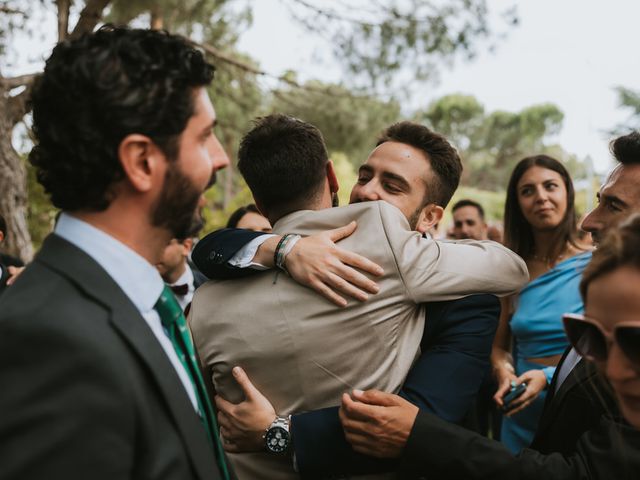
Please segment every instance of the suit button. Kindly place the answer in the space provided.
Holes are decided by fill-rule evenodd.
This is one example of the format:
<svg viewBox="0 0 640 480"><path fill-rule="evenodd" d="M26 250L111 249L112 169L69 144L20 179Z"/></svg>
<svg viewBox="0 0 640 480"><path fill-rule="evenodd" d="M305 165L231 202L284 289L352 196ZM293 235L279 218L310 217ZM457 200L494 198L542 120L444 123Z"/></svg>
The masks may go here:
<svg viewBox="0 0 640 480"><path fill-rule="evenodd" d="M214 263L219 264L223 263L223 255L219 253L213 252L211 252L209 256L210 260L212 260Z"/></svg>

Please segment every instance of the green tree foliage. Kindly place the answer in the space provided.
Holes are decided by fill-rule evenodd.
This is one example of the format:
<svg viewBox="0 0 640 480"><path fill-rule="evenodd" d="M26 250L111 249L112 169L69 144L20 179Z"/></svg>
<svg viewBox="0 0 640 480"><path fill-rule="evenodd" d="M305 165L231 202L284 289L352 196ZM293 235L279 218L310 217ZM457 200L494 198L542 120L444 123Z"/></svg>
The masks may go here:
<svg viewBox="0 0 640 480"><path fill-rule="evenodd" d="M343 65L352 85L365 86L375 89L380 86L388 87L396 74L411 64L411 78L422 80L429 78L443 65L458 55L469 58L475 55L482 40L489 38L488 11L486 0L450 0L446 2L435 2L420 0L378 0L329 2L318 0L293 0L289 2L293 15L309 30L330 39L334 55ZM515 9L512 7L502 14L507 24L515 25L518 21Z"/></svg>
<svg viewBox="0 0 640 480"><path fill-rule="evenodd" d="M619 86L615 88L618 97L619 106L631 113L628 118L624 123L617 125L611 134L616 135L626 134L631 130L636 130L640 129L640 91L639 91Z"/></svg>
<svg viewBox="0 0 640 480"><path fill-rule="evenodd" d="M292 113L318 125L325 134L332 153L342 152L353 164L360 164L371 149L375 133L398 118L400 109L397 103L377 100L372 94L381 92L400 73L404 83L422 80L459 54L470 57L478 50L479 41L489 37L487 0L457 0L435 3L425 0L356 0L328 2L321 0L279 0L289 7L293 19L307 27L308 34L322 37L347 72L345 86L318 87L314 84L298 85L294 74L270 75L260 69L258 62L237 51L238 38L252 22L253 3L245 0L0 0L0 93L11 105L1 109L0 135L10 147L13 127L28 113L28 95L35 75L7 78L3 69L8 57L19 57L23 52L12 43L16 31L39 36L48 28L55 30L53 17L57 15L58 39L76 37L104 22L162 29L185 35L206 52L217 66L216 78L210 92L220 120L217 134L233 160L240 137L249 127L250 119L275 108ZM10 157L24 181L13 182L11 194L0 198L0 212L14 211L16 218L10 218L7 245L11 250L25 252L25 258L30 257L30 240L23 218L28 214L31 233L36 240L42 237L40 230L54 210L40 204L41 198L31 176L25 176L24 168L13 148L0 148L0 161ZM246 188L232 167L221 173L217 188L207 194L210 207L226 212L231 208L247 201ZM266 75L276 79L277 91L272 97L257 79ZM29 211L26 207L26 193L34 195L34 204ZM8 199L22 199L19 210ZM42 20L53 23L43 28ZM515 16L510 14L510 23L515 23ZM42 51L42 58L46 58L50 52ZM360 93L365 85L369 94Z"/></svg>
<svg viewBox="0 0 640 480"><path fill-rule="evenodd" d="M32 242L35 250L39 249L46 235L52 230L58 210L53 207L43 187L37 182L35 170L24 158L27 174L27 189L29 197L29 201L27 215L27 219Z"/></svg>
<svg viewBox="0 0 640 480"><path fill-rule="evenodd" d="M344 86L324 84L316 81L305 83L306 89L291 88L274 91L271 110L295 116L318 127L323 134L330 152L342 152L356 167L363 163L375 145L376 135L386 127L400 118L400 105L394 101L383 101L371 95L354 93Z"/></svg>
<svg viewBox="0 0 640 480"><path fill-rule="evenodd" d="M457 94L445 96L432 102L426 109L417 113L416 118L451 139L460 151L465 164L465 171L463 175L463 184L494 191L504 190L514 165L523 157L540 153L547 153L565 162L572 174L580 176L585 172L576 158L569 155L556 145L549 144L548 139L560 131L564 115L554 104L541 104L527 107L517 112L498 111L488 112L473 96Z"/></svg>

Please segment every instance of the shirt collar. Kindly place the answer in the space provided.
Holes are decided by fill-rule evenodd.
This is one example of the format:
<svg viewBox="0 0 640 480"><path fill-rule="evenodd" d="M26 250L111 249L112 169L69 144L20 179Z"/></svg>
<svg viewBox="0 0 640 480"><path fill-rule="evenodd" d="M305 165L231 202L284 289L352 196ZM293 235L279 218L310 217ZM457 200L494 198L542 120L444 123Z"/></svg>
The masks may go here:
<svg viewBox="0 0 640 480"><path fill-rule="evenodd" d="M164 283L159 273L154 266L133 250L108 234L84 221L62 212L55 228L55 234L68 241L88 254L108 273L142 314L146 313L153 309L164 287Z"/></svg>
<svg viewBox="0 0 640 480"><path fill-rule="evenodd" d="M191 269L187 263L185 270L182 275L178 278L176 282L167 285L174 286L186 284L188 285L190 291L194 289L194 277Z"/></svg>

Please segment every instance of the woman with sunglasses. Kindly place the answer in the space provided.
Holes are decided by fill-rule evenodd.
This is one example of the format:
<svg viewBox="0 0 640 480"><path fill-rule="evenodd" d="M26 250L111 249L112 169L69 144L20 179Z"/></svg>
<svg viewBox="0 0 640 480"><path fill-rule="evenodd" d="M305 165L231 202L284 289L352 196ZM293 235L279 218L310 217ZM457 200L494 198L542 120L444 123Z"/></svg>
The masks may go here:
<svg viewBox="0 0 640 480"><path fill-rule="evenodd" d="M619 228L611 231L595 253L592 261L585 270L580 287L586 309L584 315L566 314L563 319L568 338L579 354L595 363L606 376L614 390L624 417L636 428L640 430L640 215L635 215Z"/></svg>
<svg viewBox="0 0 640 480"><path fill-rule="evenodd" d="M553 376L556 366L568 344L562 325L561 316L564 312L580 313L584 310L578 287L581 275L592 254L578 243L573 186L568 172L560 162L546 155L538 155L523 159L516 165L509 182L505 207L505 244L524 259L529 269L530 281L517 296L503 301L501 317L492 352L492 363L498 386L494 399L504 413L500 439L514 454L531 444L544 405L545 391Z"/></svg>

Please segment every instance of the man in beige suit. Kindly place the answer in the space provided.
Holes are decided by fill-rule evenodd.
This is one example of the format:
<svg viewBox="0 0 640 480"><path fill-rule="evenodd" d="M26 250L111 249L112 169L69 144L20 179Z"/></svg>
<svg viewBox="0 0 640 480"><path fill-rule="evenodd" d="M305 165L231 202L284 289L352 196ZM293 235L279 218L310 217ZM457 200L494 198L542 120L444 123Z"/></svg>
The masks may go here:
<svg viewBox="0 0 640 480"><path fill-rule="evenodd" d="M425 231L442 218L442 211L457 186L462 166L456 152L443 138L427 130L432 151L429 157L417 147L405 145L406 154L431 165L424 185L406 185L392 175L385 180L391 188L421 190L420 208L395 207L383 201L361 203L339 208L330 208L338 185L321 136L315 127L286 116L272 116L261 119L243 140L239 154L239 168L253 192L257 205L274 226L274 233L309 235L357 220L359 228L339 246L366 256L385 270L379 280L380 292L365 303L351 302L341 309L277 271L267 271L249 278L210 282L199 289L192 304L191 326L202 361L212 369L216 391L232 403L241 401L243 395L231 374L231 367L242 365L258 389L264 393L281 415L339 404L341 394L353 388L375 388L397 392L417 354L424 326L424 302L454 299L480 291L502 295L518 290L527 280L527 270L520 258L494 242L436 242L422 237L417 231ZM290 457L266 452L230 455L240 479L278 479L297 478ZM297 237L286 235L276 250L276 262L282 266ZM282 419L275 442L286 447L286 420ZM373 173L365 168L359 173L364 186ZM400 124L399 129L414 129L414 124Z"/></svg>

